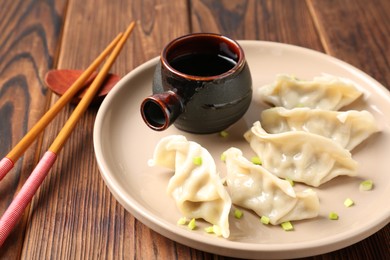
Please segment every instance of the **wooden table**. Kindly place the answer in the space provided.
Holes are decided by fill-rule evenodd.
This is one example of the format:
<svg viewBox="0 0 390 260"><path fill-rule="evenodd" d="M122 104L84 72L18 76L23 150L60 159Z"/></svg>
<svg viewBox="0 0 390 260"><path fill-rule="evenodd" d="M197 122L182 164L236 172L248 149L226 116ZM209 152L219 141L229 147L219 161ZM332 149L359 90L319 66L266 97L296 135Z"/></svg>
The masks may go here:
<svg viewBox="0 0 390 260"><path fill-rule="evenodd" d="M166 0L88 0L84 1L68 0L41 1L37 0L1 0L0 8L0 157L5 156L9 151L58 98L44 84L44 75L49 70L55 68L84 69L93 60L109 41L131 21L135 19L137 26L111 71L122 76L141 64L158 55L164 45L174 38L188 33L205 31L222 33L235 39L267 40L292 44L320 51L343 60L364 71L389 89L390 83L390 21L388 17L390 0L293 0L289 1L277 0L227 0L223 1L211 0L170 1ZM0 250L0 259L86 259L123 259L137 258L142 259L225 259L178 244L149 229L124 209L110 193L99 174L93 151L92 136L93 126L98 107L91 107L79 123L60 155L51 172L44 182L18 225ZM7 207L74 108L69 104L55 119L0 184L0 215ZM346 248L310 259L384 259L390 255L390 224L365 240Z"/></svg>

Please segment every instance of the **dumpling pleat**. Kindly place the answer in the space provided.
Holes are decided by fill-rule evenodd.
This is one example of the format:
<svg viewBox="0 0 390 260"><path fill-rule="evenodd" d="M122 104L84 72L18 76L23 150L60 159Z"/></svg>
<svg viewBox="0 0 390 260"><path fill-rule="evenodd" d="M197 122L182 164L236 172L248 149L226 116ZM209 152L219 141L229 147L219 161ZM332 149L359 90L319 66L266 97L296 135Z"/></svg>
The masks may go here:
<svg viewBox="0 0 390 260"><path fill-rule="evenodd" d="M350 152L328 138L302 131L293 131L276 134L269 134L262 128L261 124L258 120L250 130L243 135L254 151L261 159L265 168L277 176L283 178L288 178L298 182L302 182L312 186L316 187L340 175L356 176L357 162L353 160Z"/></svg>
<svg viewBox="0 0 390 260"><path fill-rule="evenodd" d="M231 206L231 200L229 195L223 186L220 178L216 170L216 166L212 157L208 151L197 143L189 141L183 136L179 135L171 135L160 140L154 152L153 158L150 162L151 165L158 165L167 167L175 171L168 184L167 191L174 199L177 206L183 215L189 218L201 218L212 224L220 227L223 237L227 238L230 234L228 218ZM194 164L193 158L199 157L203 160L200 165Z"/></svg>
<svg viewBox="0 0 390 260"><path fill-rule="evenodd" d="M241 150L235 148L231 148L224 152L226 160L227 176L227 187L233 203L239 206L253 210L258 216L265 216L270 219L270 223L275 225L287 221L299 220L316 217L319 212L319 200L317 194L311 189L300 192L295 192L293 188L289 182L278 178L261 166L254 164L243 157Z"/></svg>

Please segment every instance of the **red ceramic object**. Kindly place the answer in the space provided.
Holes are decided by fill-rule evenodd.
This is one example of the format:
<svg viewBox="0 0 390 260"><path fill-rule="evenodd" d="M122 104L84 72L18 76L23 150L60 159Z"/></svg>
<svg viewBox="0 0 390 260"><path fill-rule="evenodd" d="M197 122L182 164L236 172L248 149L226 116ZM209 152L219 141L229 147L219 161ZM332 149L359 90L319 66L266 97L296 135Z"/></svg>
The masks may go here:
<svg viewBox="0 0 390 260"><path fill-rule="evenodd" d="M80 76L84 72L81 70L73 70L61 69L59 70L51 70L46 73L45 78L45 83L52 91L58 95L63 95L66 91ZM114 74L108 74L99 91L93 101L94 104L100 104L108 93L115 85L120 79L120 77ZM86 91L87 87L92 83L93 79L97 76L97 72L94 72L90 77L85 84L85 87L81 90L79 94L72 99L72 103L78 103L81 99Z"/></svg>

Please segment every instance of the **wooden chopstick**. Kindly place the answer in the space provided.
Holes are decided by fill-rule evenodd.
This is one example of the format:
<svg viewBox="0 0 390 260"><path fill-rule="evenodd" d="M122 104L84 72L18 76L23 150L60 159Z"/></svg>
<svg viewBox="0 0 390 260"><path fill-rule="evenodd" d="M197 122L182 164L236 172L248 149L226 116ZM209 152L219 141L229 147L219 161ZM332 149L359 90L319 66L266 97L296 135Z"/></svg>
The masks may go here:
<svg viewBox="0 0 390 260"><path fill-rule="evenodd" d="M134 28L135 24L136 23L132 22L127 29L120 40L110 56L90 86L82 99L79 103L62 129L52 144L49 148L49 151L52 151L54 153L58 153L63 146L76 124L78 120L83 113L88 107L98 90L101 84L104 80L116 58L121 50L125 42Z"/></svg>
<svg viewBox="0 0 390 260"><path fill-rule="evenodd" d="M85 83L90 76L100 65L103 61L114 48L122 37L122 33L120 33L91 64L71 86L57 101L28 132L0 162L0 182L4 177L13 167L15 163L21 156L36 138L45 128L65 105L83 88Z"/></svg>
<svg viewBox="0 0 390 260"><path fill-rule="evenodd" d="M58 153L61 149L73 130L77 122L88 107L98 90L104 79L122 48L125 42L131 33L136 23L132 22L118 42L111 54L94 80L81 100L48 150L43 156L32 173L31 174L0 220L0 248L22 215L26 207L29 203L51 168L55 161Z"/></svg>

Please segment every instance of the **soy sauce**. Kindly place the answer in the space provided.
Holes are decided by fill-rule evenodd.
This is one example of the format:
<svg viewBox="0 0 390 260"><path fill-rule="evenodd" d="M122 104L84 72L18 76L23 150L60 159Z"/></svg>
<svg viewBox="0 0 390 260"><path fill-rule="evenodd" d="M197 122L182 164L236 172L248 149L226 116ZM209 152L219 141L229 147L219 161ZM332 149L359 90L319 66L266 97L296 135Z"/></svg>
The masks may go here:
<svg viewBox="0 0 390 260"><path fill-rule="evenodd" d="M222 74L228 71L234 67L237 63L234 59L224 56L220 54L203 54L197 53L195 54L189 54L177 57L172 60L170 64L174 69L178 71L189 75L206 77L209 76L214 76Z"/></svg>

